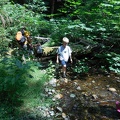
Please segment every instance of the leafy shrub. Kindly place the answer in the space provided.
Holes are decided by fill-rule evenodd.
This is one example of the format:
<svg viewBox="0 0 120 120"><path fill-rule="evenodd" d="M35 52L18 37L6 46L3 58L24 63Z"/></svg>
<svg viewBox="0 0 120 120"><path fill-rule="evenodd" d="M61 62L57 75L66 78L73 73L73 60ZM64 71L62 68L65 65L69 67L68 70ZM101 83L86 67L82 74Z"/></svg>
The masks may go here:
<svg viewBox="0 0 120 120"><path fill-rule="evenodd" d="M111 52L107 53L109 52L106 53L96 54L96 57L99 58L100 62L99 63L99 67L103 68L101 69L105 71L107 70L109 72L114 71L112 72L119 73L120 73L120 55L113 52Z"/></svg>
<svg viewBox="0 0 120 120"><path fill-rule="evenodd" d="M1 98L0 100L10 102L11 104L16 103L19 99L20 101L21 95L22 97L22 92L26 89L27 83L26 85L26 80L30 77L28 76L27 75L27 71L29 68L30 67L26 64L22 64L22 62L13 58L4 58L0 59L0 72L1 70L0 75L0 94Z"/></svg>
<svg viewBox="0 0 120 120"><path fill-rule="evenodd" d="M9 42L8 43L9 39L7 39L5 35L6 35L6 32L4 28L2 27L0 27L0 55L3 55L3 57L6 53L8 48L8 44Z"/></svg>
<svg viewBox="0 0 120 120"><path fill-rule="evenodd" d="M50 79L54 77L55 73L55 66L52 61L49 61L48 68L46 70L47 75L48 79Z"/></svg>
<svg viewBox="0 0 120 120"><path fill-rule="evenodd" d="M10 37L11 40L14 40L15 38L16 32L21 29L22 26L25 26L27 29L33 36L39 34L39 30L41 27L40 25L42 24L41 21L43 22L43 14L38 14L27 9L25 7L18 4L14 4L8 3L9 4L5 4L2 9L5 13L7 13L6 15L11 17L12 21L13 21L10 26L6 28L7 32L7 37Z"/></svg>
<svg viewBox="0 0 120 120"><path fill-rule="evenodd" d="M78 61L73 69L74 72L77 73L87 73L89 70L89 68L87 64L86 63L87 58L83 59Z"/></svg>
<svg viewBox="0 0 120 120"><path fill-rule="evenodd" d="M120 55L114 53L110 53L106 55L106 60L108 61L109 65L109 70L115 72L116 73L120 73Z"/></svg>

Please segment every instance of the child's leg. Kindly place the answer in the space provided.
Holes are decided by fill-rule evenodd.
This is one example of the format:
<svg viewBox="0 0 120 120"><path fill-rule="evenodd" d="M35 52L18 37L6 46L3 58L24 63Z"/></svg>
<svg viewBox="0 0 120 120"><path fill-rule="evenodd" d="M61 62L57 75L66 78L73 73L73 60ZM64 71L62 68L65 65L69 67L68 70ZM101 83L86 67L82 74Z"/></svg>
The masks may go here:
<svg viewBox="0 0 120 120"><path fill-rule="evenodd" d="M63 59L61 62L62 66L63 77L66 77L66 63Z"/></svg>
<svg viewBox="0 0 120 120"><path fill-rule="evenodd" d="M64 66L66 65L62 66L62 72L66 74L66 66Z"/></svg>

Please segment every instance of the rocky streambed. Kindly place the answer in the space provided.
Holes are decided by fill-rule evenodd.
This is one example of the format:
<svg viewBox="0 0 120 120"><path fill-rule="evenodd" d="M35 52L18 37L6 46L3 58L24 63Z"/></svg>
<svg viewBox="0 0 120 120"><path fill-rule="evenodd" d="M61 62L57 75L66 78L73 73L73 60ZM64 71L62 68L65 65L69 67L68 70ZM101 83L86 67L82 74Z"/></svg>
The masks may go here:
<svg viewBox="0 0 120 120"><path fill-rule="evenodd" d="M82 76L78 78L72 78L74 77L70 75L72 74L68 74L68 77L65 79L61 77L59 78L54 78L49 81L45 86L44 91L45 92L43 96L47 98L51 97L53 103L52 105L48 107L46 106L42 107L41 105L36 107L32 112L32 116L33 114L34 116L28 118L32 118L32 120L120 120L120 115L117 111L115 102L120 100L120 77L119 75L111 74L106 75L100 74L96 74L92 75L88 74L86 76Z"/></svg>
<svg viewBox="0 0 120 120"><path fill-rule="evenodd" d="M42 111L44 117L46 117L46 120L94 120L120 120L120 116L117 112L116 109L116 105L115 103L117 100L120 101L120 76L113 74L104 75L100 74L95 74L97 75L89 75L82 77L78 79L71 79L71 76L68 76L66 79L62 78L56 79L54 78L48 82L45 88L45 93L47 97L51 97L53 101L56 103L50 107L52 108L44 108L38 107L40 111Z"/></svg>

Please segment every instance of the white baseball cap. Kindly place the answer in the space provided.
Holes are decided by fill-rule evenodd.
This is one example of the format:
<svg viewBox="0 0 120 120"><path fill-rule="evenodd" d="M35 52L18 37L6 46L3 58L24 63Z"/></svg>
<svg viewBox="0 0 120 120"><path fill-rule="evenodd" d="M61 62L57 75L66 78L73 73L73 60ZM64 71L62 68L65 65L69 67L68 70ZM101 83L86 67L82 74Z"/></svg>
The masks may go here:
<svg viewBox="0 0 120 120"><path fill-rule="evenodd" d="M63 42L68 43L69 43L69 39L67 37L63 37Z"/></svg>

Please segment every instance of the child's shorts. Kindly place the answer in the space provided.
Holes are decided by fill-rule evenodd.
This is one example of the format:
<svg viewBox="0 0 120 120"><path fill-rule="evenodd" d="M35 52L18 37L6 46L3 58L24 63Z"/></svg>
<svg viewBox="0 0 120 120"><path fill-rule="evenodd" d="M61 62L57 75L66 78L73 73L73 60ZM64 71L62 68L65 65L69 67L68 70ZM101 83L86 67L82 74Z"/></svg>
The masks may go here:
<svg viewBox="0 0 120 120"><path fill-rule="evenodd" d="M66 67L67 66L67 62L63 60L61 60L61 62L62 66Z"/></svg>

